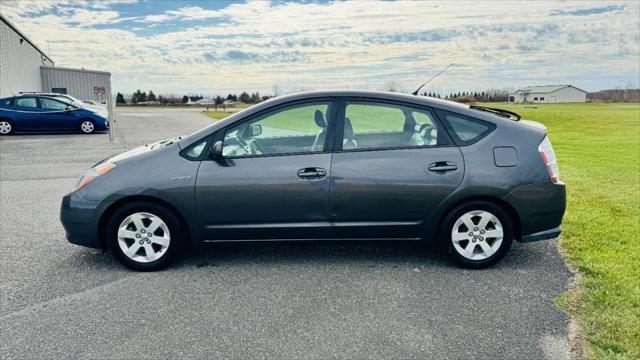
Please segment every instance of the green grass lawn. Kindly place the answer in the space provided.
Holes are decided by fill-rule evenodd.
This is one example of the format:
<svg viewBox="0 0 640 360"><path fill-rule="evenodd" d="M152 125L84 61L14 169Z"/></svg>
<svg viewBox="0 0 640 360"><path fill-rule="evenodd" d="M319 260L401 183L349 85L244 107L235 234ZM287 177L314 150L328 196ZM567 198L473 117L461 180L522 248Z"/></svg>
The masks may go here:
<svg viewBox="0 0 640 360"><path fill-rule="evenodd" d="M568 203L563 225L561 245L566 251L570 261L583 275L582 285L576 293L566 294L559 302L579 323L587 340L592 346L592 355L597 358L640 358L640 155L640 108L638 104L623 104L590 103L584 104L515 105L497 104L486 105L515 111L527 119L539 121L549 128L549 136L559 159L561 179L567 186Z"/></svg>
<svg viewBox="0 0 640 360"><path fill-rule="evenodd" d="M212 111L208 112L204 111L203 114L217 121L220 120L221 120L232 114L231 112L226 112L220 111L222 112L216 112Z"/></svg>

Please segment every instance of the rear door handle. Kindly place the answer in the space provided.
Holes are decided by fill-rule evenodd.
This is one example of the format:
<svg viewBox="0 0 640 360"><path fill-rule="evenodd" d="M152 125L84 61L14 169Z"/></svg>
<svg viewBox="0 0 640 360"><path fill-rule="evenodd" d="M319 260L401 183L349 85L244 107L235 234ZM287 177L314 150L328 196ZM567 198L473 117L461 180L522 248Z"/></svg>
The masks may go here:
<svg viewBox="0 0 640 360"><path fill-rule="evenodd" d="M327 173L325 169L321 168L311 167L307 168L305 168L298 170L297 175L299 178L304 179L309 179L320 178L325 177Z"/></svg>
<svg viewBox="0 0 640 360"><path fill-rule="evenodd" d="M456 164L452 162L446 162L442 161L440 162L436 162L429 165L428 170L434 172L441 174L448 172L457 170L458 168Z"/></svg>

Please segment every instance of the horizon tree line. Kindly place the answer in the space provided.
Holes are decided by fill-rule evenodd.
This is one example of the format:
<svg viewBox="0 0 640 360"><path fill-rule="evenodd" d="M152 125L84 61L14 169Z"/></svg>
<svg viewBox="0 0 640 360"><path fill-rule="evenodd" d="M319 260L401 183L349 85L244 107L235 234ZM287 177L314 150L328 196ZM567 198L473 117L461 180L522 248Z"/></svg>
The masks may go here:
<svg viewBox="0 0 640 360"><path fill-rule="evenodd" d="M116 96L116 104L135 104L153 102L157 102L164 105L167 104L186 104L190 102L197 102L198 100L205 99L205 96L201 94L197 95L185 95L181 96L171 95L157 95L151 90L148 92L137 89L131 96L128 101L122 93L118 92ZM210 98L214 101L217 109L217 105L223 105L225 101L238 101L247 104L255 104L273 97L274 96L267 95L261 96L259 92L257 91L250 94L244 91L238 95L230 93L225 97L218 95L214 98Z"/></svg>
<svg viewBox="0 0 640 360"><path fill-rule="evenodd" d="M427 96L435 98L466 102L508 102L509 89L489 89L481 91L460 91L456 92L442 93L435 91L426 91L420 94L422 96ZM128 101L122 93L118 92L116 98L116 104L133 104L153 102L157 102L163 105L176 105L192 103L205 98L204 94L194 95L185 95L181 96L173 95L157 95L151 90L148 92L137 89L131 96ZM588 100L595 101L622 102L635 102L640 101L640 89L626 88L628 89L607 89L588 93ZM225 101L237 101L247 104L255 104L276 96L281 95L279 90L277 95L263 95L262 97L258 91L251 93L244 91L239 94L229 93L226 97L219 95L212 97L214 107L217 110L219 106L226 108Z"/></svg>

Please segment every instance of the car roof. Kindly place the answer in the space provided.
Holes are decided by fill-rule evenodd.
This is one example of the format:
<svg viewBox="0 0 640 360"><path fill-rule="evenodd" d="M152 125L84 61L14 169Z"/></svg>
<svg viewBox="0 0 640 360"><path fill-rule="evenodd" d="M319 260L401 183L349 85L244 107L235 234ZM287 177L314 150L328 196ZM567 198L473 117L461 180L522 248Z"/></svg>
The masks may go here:
<svg viewBox="0 0 640 360"><path fill-rule="evenodd" d="M42 96L57 97L61 96L64 97L68 97L71 95L65 94L56 93L38 92L22 92L17 95L14 97L29 96Z"/></svg>
<svg viewBox="0 0 640 360"><path fill-rule="evenodd" d="M468 105L452 101L430 97L405 94L393 92L370 91L350 90L330 90L326 91L314 91L290 94L276 97L263 102L246 109L242 112L244 117L271 107L299 100L308 100L316 98L341 97L354 98L360 98L370 100L386 100L418 105L444 110L495 123L513 122L513 121L497 115L487 112L475 110Z"/></svg>
<svg viewBox="0 0 640 360"><path fill-rule="evenodd" d="M448 108L458 110L469 110L469 105L431 97L411 95L393 92L372 91L352 90L328 90L326 91L313 91L300 93L296 93L274 98L275 100L279 100L285 102L318 97L344 97L367 98L375 99L390 100L420 104L432 107L441 108Z"/></svg>
<svg viewBox="0 0 640 360"><path fill-rule="evenodd" d="M23 97L32 97L45 98L53 100L62 102L67 104L74 105L70 102L63 99L57 98L48 93L21 93L21 94L14 96L4 98L0 99L0 101L9 101Z"/></svg>

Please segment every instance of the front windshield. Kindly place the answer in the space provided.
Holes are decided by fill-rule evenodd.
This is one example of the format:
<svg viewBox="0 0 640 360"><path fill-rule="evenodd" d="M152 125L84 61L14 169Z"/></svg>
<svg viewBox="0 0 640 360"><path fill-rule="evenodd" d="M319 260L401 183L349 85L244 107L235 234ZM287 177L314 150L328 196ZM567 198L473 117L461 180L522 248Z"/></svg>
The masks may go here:
<svg viewBox="0 0 640 360"><path fill-rule="evenodd" d="M59 99L64 101L69 102L73 104L81 107L85 105L83 102L69 95L61 95L59 96L55 96L56 99Z"/></svg>
<svg viewBox="0 0 640 360"><path fill-rule="evenodd" d="M51 98L55 99L66 104L74 106L75 105L77 106L77 104L75 104L69 99L68 99L64 97L52 96Z"/></svg>

